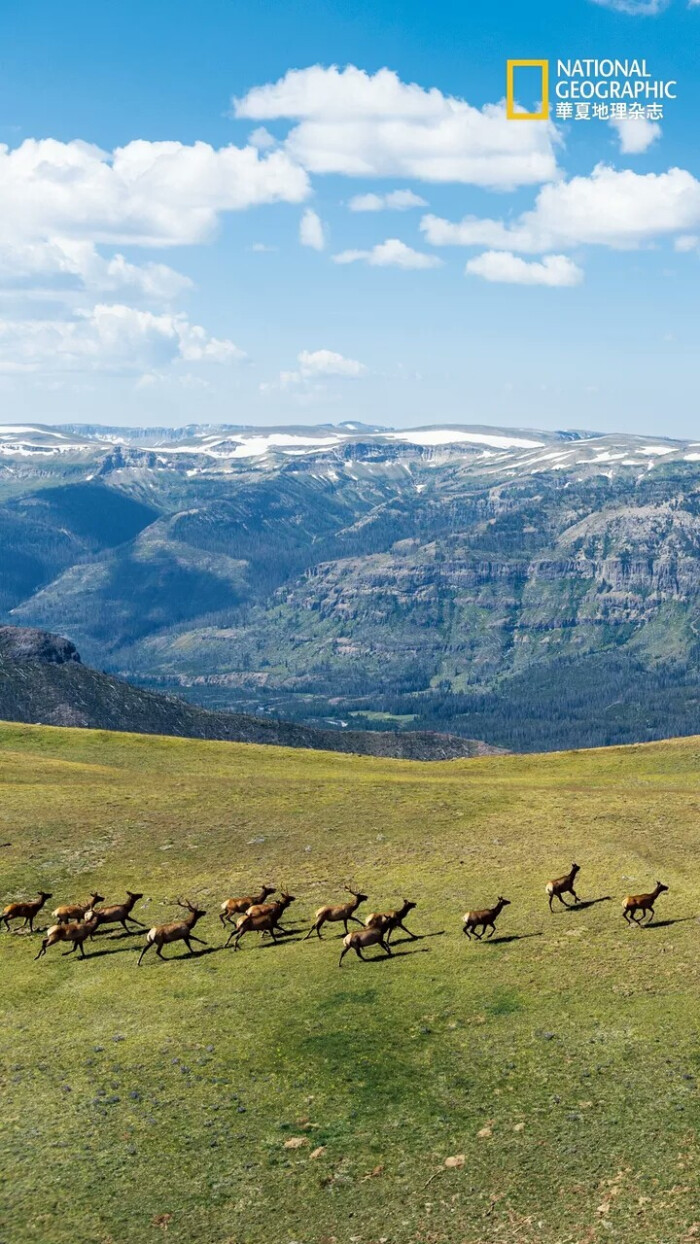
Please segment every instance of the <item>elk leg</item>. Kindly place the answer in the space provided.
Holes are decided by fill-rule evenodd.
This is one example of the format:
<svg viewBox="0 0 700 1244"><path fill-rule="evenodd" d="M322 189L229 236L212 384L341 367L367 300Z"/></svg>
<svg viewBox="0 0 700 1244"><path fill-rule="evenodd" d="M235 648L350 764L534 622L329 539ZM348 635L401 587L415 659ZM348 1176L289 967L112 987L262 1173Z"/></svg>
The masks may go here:
<svg viewBox="0 0 700 1244"><path fill-rule="evenodd" d="M80 941L77 945L80 952L81 959L83 959L87 956L85 954L83 941Z"/></svg>
<svg viewBox="0 0 700 1244"><path fill-rule="evenodd" d="M486 927L490 927L490 931L487 936L489 938L493 936L495 932L495 924L491 923L490 926L486 926Z"/></svg>
<svg viewBox="0 0 700 1244"><path fill-rule="evenodd" d="M355 946L354 948L358 957L363 961L366 961L359 946Z"/></svg>
<svg viewBox="0 0 700 1244"><path fill-rule="evenodd" d="M572 888L571 892L574 899L577 904L581 901L574 890Z"/></svg>
<svg viewBox="0 0 700 1244"><path fill-rule="evenodd" d="M163 955L161 946L157 945L156 946L156 952L158 957L164 961L167 961Z"/></svg>
<svg viewBox="0 0 700 1244"><path fill-rule="evenodd" d="M63 952L63 956L75 953L78 943L74 942L72 947L69 951Z"/></svg>
<svg viewBox="0 0 700 1244"><path fill-rule="evenodd" d="M140 966L142 960L147 951L148 951L154 943L147 942L140 954L137 964L137 966Z"/></svg>
<svg viewBox="0 0 700 1244"><path fill-rule="evenodd" d="M46 953L48 938L45 938L42 942L41 946L38 953L35 957L35 961L41 957Z"/></svg>
<svg viewBox="0 0 700 1244"><path fill-rule="evenodd" d="M224 948L228 948L232 939L236 936L237 931L234 927L229 933L227 939L225 943Z"/></svg>
<svg viewBox="0 0 700 1244"><path fill-rule="evenodd" d="M342 966L342 962L344 957L348 951L349 947L344 947L341 953L338 965L340 967Z"/></svg>
<svg viewBox="0 0 700 1244"><path fill-rule="evenodd" d="M466 923L463 927L463 932L471 941L471 933Z"/></svg>
<svg viewBox="0 0 700 1244"><path fill-rule="evenodd" d="M351 916L347 918L353 921L362 927L364 927L363 922L359 919L354 916Z"/></svg>
<svg viewBox="0 0 700 1244"><path fill-rule="evenodd" d="M399 922L398 927L402 929L412 940L417 940L417 936L407 929L407 927L401 922Z"/></svg>
<svg viewBox="0 0 700 1244"><path fill-rule="evenodd" d="M552 902L553 896L551 893L548 897L549 907L550 912L554 913L553 912Z"/></svg>
<svg viewBox="0 0 700 1244"><path fill-rule="evenodd" d="M385 939L379 943L386 953L388 957L392 957L392 952L388 943Z"/></svg>
<svg viewBox="0 0 700 1244"><path fill-rule="evenodd" d="M314 923L309 930L305 936L304 940L308 940L309 937L311 937L314 931L320 936L318 933L318 929L316 924Z"/></svg>
<svg viewBox="0 0 700 1244"><path fill-rule="evenodd" d="M147 926L129 914L128 914L126 918L135 924L139 927L143 928Z"/></svg>

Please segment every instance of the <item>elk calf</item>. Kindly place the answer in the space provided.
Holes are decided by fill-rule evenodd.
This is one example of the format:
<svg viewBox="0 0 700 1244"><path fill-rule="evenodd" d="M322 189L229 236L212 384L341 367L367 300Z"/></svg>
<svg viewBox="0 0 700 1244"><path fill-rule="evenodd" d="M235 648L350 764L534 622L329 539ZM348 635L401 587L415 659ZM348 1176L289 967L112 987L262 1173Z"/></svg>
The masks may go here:
<svg viewBox="0 0 700 1244"><path fill-rule="evenodd" d="M654 890L648 894L632 895L625 896L622 906L622 913L628 924L636 924L640 927L646 913L649 915L648 924L654 918L654 904L661 893L668 891L668 887L657 880ZM640 917L635 916L635 912L641 912Z"/></svg>
<svg viewBox="0 0 700 1244"><path fill-rule="evenodd" d="M279 922L281 916L290 904L295 900L295 896L282 892L281 898L272 904L252 906L243 916L239 917L235 929L231 930L225 944L225 949L235 937L234 950L239 950L241 938L249 931L257 931L263 933L269 932L274 942L276 939L275 929L279 929L284 932Z"/></svg>
<svg viewBox="0 0 700 1244"><path fill-rule="evenodd" d="M5 924L7 931L10 932L9 920L23 919L23 928L29 926L30 932L34 933L33 921L46 902L52 897L51 893L40 891L37 899L29 901L11 903L4 908L0 918Z"/></svg>
<svg viewBox="0 0 700 1244"><path fill-rule="evenodd" d="M136 902L143 897L142 893L131 892L127 890L127 900L123 903L101 908L91 913L87 912L85 916L89 917L92 913L96 917L97 923L96 928L104 924L115 923L120 923L125 930L129 932L127 920L142 928L147 927L131 915L132 909Z"/></svg>
<svg viewBox="0 0 700 1244"><path fill-rule="evenodd" d="M180 940L185 942L190 955L195 954L190 943L193 941L203 945L208 944L193 934L192 930L198 920L206 915L206 911L196 908L187 900L183 901L178 898L177 905L187 910L188 914L180 920L151 928L146 935L146 944L141 952L137 963L138 967L149 948L155 945L157 956L162 959L166 959L161 950L162 946Z"/></svg>
<svg viewBox="0 0 700 1244"><path fill-rule="evenodd" d="M321 928L325 923L342 922L344 926L345 934L348 935L348 921L352 920L361 925L361 921L355 917L354 913L361 903L367 901L368 896L345 885L345 890L353 896L352 900L336 906L326 905L317 910L314 921L304 940L311 936L314 931L321 940Z"/></svg>
<svg viewBox="0 0 700 1244"><path fill-rule="evenodd" d="M80 921L100 903L104 901L104 897L95 891L85 902L71 905L63 905L54 910L52 914L56 920L58 924L67 924L76 921Z"/></svg>
<svg viewBox="0 0 700 1244"><path fill-rule="evenodd" d="M250 907L257 905L264 904L268 896L275 892L275 887L262 885L258 896L252 895L236 898L228 898L221 906L219 917L222 925L234 923L234 915L246 913Z"/></svg>
<svg viewBox="0 0 700 1244"><path fill-rule="evenodd" d="M358 957L364 960L363 949L373 945L379 945L390 958L392 952L385 935L385 926L375 926L369 928L364 927L348 933L343 939L343 949L341 953L338 966L342 966L343 959L349 950L354 950Z"/></svg>
<svg viewBox="0 0 700 1244"><path fill-rule="evenodd" d="M94 916L90 919L66 923L59 923L50 927L35 958L38 959L44 955L49 947L61 941L73 942L72 949L62 953L70 954L79 949L81 958L85 958L84 943L94 932L97 925Z"/></svg>
<svg viewBox="0 0 700 1244"><path fill-rule="evenodd" d="M500 895L495 906L491 908L466 912L463 918L464 922L463 932L471 939L472 933L477 940L481 940L486 929L490 928L491 932L486 936L491 937L495 932L495 921L504 907L511 903ZM479 927L483 928L481 933L475 932Z"/></svg>
<svg viewBox="0 0 700 1244"><path fill-rule="evenodd" d="M417 940L416 935L409 931L403 922L411 910L415 909L417 904L404 898L401 908L385 913L372 913L365 919L365 927L369 928L378 927L386 931L386 942L389 943L392 933L398 928L402 929L412 940Z"/></svg>
<svg viewBox="0 0 700 1244"><path fill-rule="evenodd" d="M570 905L565 903L562 896L566 893L570 893L577 904L580 901L575 891L574 886L575 878L580 869L579 864L573 863L569 872L563 876L549 881L546 886L546 892L548 896L549 906L550 911L552 911L552 899L556 896L565 908Z"/></svg>

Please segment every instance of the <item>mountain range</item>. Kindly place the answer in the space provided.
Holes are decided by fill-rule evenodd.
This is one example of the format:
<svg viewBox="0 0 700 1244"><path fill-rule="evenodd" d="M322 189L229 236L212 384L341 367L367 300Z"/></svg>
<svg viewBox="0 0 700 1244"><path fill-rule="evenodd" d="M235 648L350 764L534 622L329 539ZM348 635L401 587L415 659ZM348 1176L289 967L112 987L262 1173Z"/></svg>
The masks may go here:
<svg viewBox="0 0 700 1244"><path fill-rule="evenodd" d="M295 428L191 427L166 430L0 424L0 621L61 632L77 644L88 663L152 689L168 690L212 710L245 711L338 729L440 730L520 751L599 745L698 732L700 722L700 440L443 425L401 431L349 423Z"/></svg>

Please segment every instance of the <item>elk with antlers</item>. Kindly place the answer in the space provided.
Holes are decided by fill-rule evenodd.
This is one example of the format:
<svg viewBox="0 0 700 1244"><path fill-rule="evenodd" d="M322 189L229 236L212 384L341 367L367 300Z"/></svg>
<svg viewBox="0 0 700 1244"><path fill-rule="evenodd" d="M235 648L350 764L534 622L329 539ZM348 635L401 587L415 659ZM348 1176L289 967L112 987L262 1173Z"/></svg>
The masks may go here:
<svg viewBox="0 0 700 1244"><path fill-rule="evenodd" d="M399 927L413 940L417 940L417 936L407 929L403 922L411 910L415 909L416 903L404 898L401 908L385 913L372 913L365 919L365 928L380 928L385 931L387 944L389 942L392 934Z"/></svg>
<svg viewBox="0 0 700 1244"><path fill-rule="evenodd" d="M208 944L193 934L192 930L198 920L207 914L205 910L198 909L187 900L176 899L176 904L187 911L187 915L180 920L153 927L146 933L146 944L141 952L137 964L139 966L148 949L155 944L157 956L162 959L166 959L162 954L162 946L180 940L185 942L190 955L194 954L191 941L204 945Z"/></svg>
<svg viewBox="0 0 700 1244"><path fill-rule="evenodd" d="M357 891L346 885L345 890L353 896L352 900L340 905L325 905L316 911L314 922L306 935L305 940L315 932L321 940L321 928L325 923L342 922L344 926L345 935L348 935L348 921L352 920L360 925L363 923L353 915L356 910L362 902L367 901L368 896L361 892Z"/></svg>
<svg viewBox="0 0 700 1244"><path fill-rule="evenodd" d="M349 933L343 937L343 949L341 953L338 966L341 967L343 959L349 950L354 950L358 957L364 960L363 949L373 945L379 945L385 952L391 958L392 952L387 940L385 927L377 925L369 928L362 927Z"/></svg>
<svg viewBox="0 0 700 1244"><path fill-rule="evenodd" d="M127 932L131 931L127 924L127 920L141 928L147 927L131 915L132 909L137 901L143 897L142 893L131 892L127 890L127 898L123 903L101 908L99 910L89 911L84 914L86 919L94 915L97 921L96 928L104 924L120 923Z"/></svg>
<svg viewBox="0 0 700 1244"><path fill-rule="evenodd" d="M90 896L87 900L81 903L69 905L63 905L54 910L52 914L56 920L58 924L68 924L77 921L82 921L88 912L92 912L100 902L104 902L104 897L95 891Z"/></svg>
<svg viewBox="0 0 700 1244"><path fill-rule="evenodd" d="M235 915L244 914L253 906L265 904L267 897L275 892L275 887L262 884L259 894L227 899L221 906L219 917L222 925L233 924Z"/></svg>
<svg viewBox="0 0 700 1244"><path fill-rule="evenodd" d="M295 899L295 896L283 891L279 900L271 904L254 905L242 916L238 919L235 929L231 930L225 944L225 949L234 937L234 951L239 949L242 936L246 933L252 931L263 933L270 933L273 941L277 940L275 930L285 931L279 923L281 915Z"/></svg>
<svg viewBox="0 0 700 1244"><path fill-rule="evenodd" d="M9 920L23 919L24 923L22 927L29 927L30 932L34 932L33 922L38 913L52 896L51 893L40 891L37 899L28 901L11 903L4 908L0 918L5 924L7 931L10 931Z"/></svg>
<svg viewBox="0 0 700 1244"><path fill-rule="evenodd" d="M556 896L565 908L570 906L563 900L563 894L570 893L577 904L580 901L575 891L574 886L575 878L580 869L579 864L573 863L569 872L563 876L549 881L546 886L546 892L548 896L550 912L552 909L552 900Z"/></svg>
<svg viewBox="0 0 700 1244"><path fill-rule="evenodd" d="M635 924L640 926L647 912L649 916L647 923L651 923L654 916L654 904L661 893L668 891L668 887L657 880L654 890L649 893L637 895L629 895L625 897L622 907L622 913L628 924ZM640 917L635 916L635 912L641 912Z"/></svg>
<svg viewBox="0 0 700 1244"><path fill-rule="evenodd" d="M476 910L466 912L463 918L464 923L463 932L471 939L472 933L477 940L481 940L487 928L491 930L488 934L489 939L495 932L495 921L504 907L510 905L510 901L500 895L495 906L489 909ZM482 928L481 934L476 932L477 928Z"/></svg>
<svg viewBox="0 0 700 1244"><path fill-rule="evenodd" d="M81 958L85 958L84 943L94 932L97 926L95 915L90 918L73 922L63 923L59 922L49 928L35 959L41 958L46 952L49 947L60 941L67 941L73 943L71 950L62 953L67 954L72 954L79 948Z"/></svg>

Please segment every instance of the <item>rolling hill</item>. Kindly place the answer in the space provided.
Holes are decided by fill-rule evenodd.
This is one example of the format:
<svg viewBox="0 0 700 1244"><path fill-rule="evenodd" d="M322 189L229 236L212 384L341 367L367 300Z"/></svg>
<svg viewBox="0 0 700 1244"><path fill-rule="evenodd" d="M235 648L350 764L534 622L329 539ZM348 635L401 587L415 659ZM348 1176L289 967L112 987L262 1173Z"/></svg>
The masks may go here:
<svg viewBox="0 0 700 1244"><path fill-rule="evenodd" d="M221 743L28 726L0 726L3 903L45 888L56 903L98 890L114 900L127 888L143 892L134 914L147 925L172 918L176 896L193 897L208 913L196 929L207 942L194 957L136 963L143 934L98 933L84 961L62 957L58 946L36 963L40 935L0 934L3 985L0 1057L3 1090L1 1236L14 1244L126 1244L137 1236L177 1244L280 1244L392 1240L422 1244L569 1244L631 1238L687 1244L697 1239L698 1135L698 778L700 742L697 738L623 749L475 759L434 765ZM406 894L419 902L409 924L421 940L396 939L394 958L338 963L338 937L301 941L319 903L337 900L353 879L371 897L361 912L392 907ZM249 939L242 952L223 951L218 905L264 880L292 889L291 932L278 947ZM620 914L621 895L650 888L658 876L669 886L648 929L628 929ZM490 943L469 943L460 931L463 910L493 902L499 893L511 900ZM543 884L576 859L580 865L580 909L549 914Z"/></svg>
<svg viewBox="0 0 700 1244"><path fill-rule="evenodd" d="M273 429L190 427L182 430L0 427L0 517L3 621L67 633L90 663L157 690L172 690L205 707L272 715L312 725L344 722L348 728L450 731L511 749L528 750L639 741L700 730L700 444L656 438L461 426L396 431L349 425Z"/></svg>
<svg viewBox="0 0 700 1244"><path fill-rule="evenodd" d="M39 724L88 727L100 730L114 730L330 750L422 760L431 760L487 754L498 751L478 741L427 732L366 731L322 729L235 713L206 711L177 697L155 693L84 666L74 645L64 638L29 628L0 627L0 719Z"/></svg>

